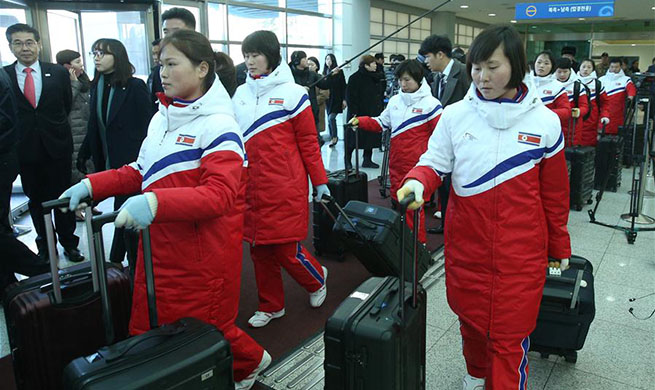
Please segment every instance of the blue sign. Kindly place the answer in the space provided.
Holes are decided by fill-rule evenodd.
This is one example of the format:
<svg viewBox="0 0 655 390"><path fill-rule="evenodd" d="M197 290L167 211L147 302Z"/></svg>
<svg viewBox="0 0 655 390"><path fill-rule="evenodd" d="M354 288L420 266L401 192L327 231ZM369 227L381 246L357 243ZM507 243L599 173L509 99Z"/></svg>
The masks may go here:
<svg viewBox="0 0 655 390"><path fill-rule="evenodd" d="M614 1L592 1L565 1L537 3L517 3L515 10L515 20L550 19L592 17L610 17L614 16Z"/></svg>

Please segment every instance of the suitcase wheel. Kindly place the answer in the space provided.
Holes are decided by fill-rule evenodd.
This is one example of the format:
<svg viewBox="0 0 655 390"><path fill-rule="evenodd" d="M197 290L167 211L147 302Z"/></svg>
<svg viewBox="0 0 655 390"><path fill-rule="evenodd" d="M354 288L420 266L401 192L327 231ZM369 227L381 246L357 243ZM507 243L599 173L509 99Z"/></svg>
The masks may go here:
<svg viewBox="0 0 655 390"><path fill-rule="evenodd" d="M571 363L575 364L577 361L577 351L573 351L568 354L564 356L565 361Z"/></svg>
<svg viewBox="0 0 655 390"><path fill-rule="evenodd" d="M593 199L588 199L586 203L589 205L591 205L593 203Z"/></svg>
<svg viewBox="0 0 655 390"><path fill-rule="evenodd" d="M380 188L382 189L379 189L380 194L383 198L387 198L388 196L386 192L386 189Z"/></svg>
<svg viewBox="0 0 655 390"><path fill-rule="evenodd" d="M575 205L574 209L577 211L582 211L583 208L582 205Z"/></svg>

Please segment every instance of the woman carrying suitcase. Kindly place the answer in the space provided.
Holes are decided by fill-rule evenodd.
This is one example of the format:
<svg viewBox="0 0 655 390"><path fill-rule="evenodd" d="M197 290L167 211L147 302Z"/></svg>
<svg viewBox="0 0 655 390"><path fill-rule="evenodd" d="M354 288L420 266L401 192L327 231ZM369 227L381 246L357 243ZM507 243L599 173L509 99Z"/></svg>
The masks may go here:
<svg viewBox="0 0 655 390"><path fill-rule="evenodd" d="M429 84L425 81L422 64L415 60L406 60L398 65L395 71L395 77L401 87L401 91L391 98L387 106L380 116L376 117L362 116L352 118L348 123L363 130L381 133L383 129L391 129L391 140L389 168L392 199L397 200L396 193L403 178L418 161L420 156L427 150L428 141L436 126L442 111L441 103L432 95ZM419 235L420 242L426 242L426 237L424 212L421 208ZM411 228L413 223L413 211L408 211L407 221Z"/></svg>
<svg viewBox="0 0 655 390"><path fill-rule="evenodd" d="M326 174L320 153L313 116L306 89L295 83L289 66L281 61L280 46L275 34L270 31L256 31L246 37L241 46L248 71L246 83L238 88L233 98L234 111L242 131L248 160L248 176L244 238L250 245L250 251L254 266L259 298L259 308L248 321L251 327L263 327L273 319L282 317L285 313L283 284L281 272L281 266L309 293L309 305L316 308L322 305L327 294L326 280L327 270L299 243L307 236L309 212L308 202L309 176L317 192L316 200L329 193Z"/></svg>
<svg viewBox="0 0 655 390"><path fill-rule="evenodd" d="M598 78L595 69L595 63L590 59L586 59L581 62L578 74L579 78L587 87L590 92L591 101L590 114L583 124L579 145L586 146L596 146L598 134L599 125L605 125L609 123L609 98L604 87Z"/></svg>
<svg viewBox="0 0 655 390"><path fill-rule="evenodd" d="M569 208L569 190L563 136L557 116L541 104L534 88L523 83L527 65L522 40L514 27L489 26L475 38L468 53L467 69L473 81L466 97L444 111L430 140L427 151L408 174L397 195L400 201L412 192L417 200L409 206L415 210L423 201L423 194L430 194L440 185L442 175L452 172L452 192L446 224L446 280L448 303L459 318L467 370L464 382L464 390L527 389L529 336L536 324L549 256L558 260L559 267L566 268L571 253L567 224Z"/></svg>
<svg viewBox="0 0 655 390"><path fill-rule="evenodd" d="M245 155L238 125L235 120L229 95L215 74L214 54L208 40L196 31L179 30L161 42L161 78L165 93L159 93L159 111L152 119L136 161L123 167L94 174L66 191L62 196L71 198L69 209L76 209L80 199L90 195L97 201L113 196L141 193L128 199L121 207L115 223L117 227L142 229L150 225L152 240L152 254L155 273L158 316L161 323L170 323L182 317L194 317L216 326L230 343L234 359L234 376L237 390L252 388L257 374L272 362L269 354L244 332L235 326L240 291L245 178ZM146 332L149 328L142 252L140 248L137 262L130 327L131 335Z"/></svg>

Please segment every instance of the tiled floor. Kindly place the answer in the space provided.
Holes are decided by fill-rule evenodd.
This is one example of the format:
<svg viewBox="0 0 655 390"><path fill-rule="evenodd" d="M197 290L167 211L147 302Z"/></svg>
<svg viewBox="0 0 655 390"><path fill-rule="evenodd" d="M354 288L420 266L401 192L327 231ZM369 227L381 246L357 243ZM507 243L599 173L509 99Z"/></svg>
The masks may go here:
<svg viewBox="0 0 655 390"><path fill-rule="evenodd" d="M566 363L563 358L542 359L538 354L529 353L530 367L529 388L549 390L573 389L614 390L640 389L655 390L655 317L648 320L635 319L628 311L633 306L635 316L646 317L655 307L655 295L632 302L627 300L655 292L655 232L640 232L634 245L628 245L624 232L590 224L587 210L592 206L586 206L583 212L570 212L569 228L574 253L590 260L594 266L596 302L596 317L592 325L584 348L579 352L576 364ZM427 389L460 389L465 369L457 320L446 302L444 280L432 284L428 291L427 354ZM621 187L618 193L606 193L598 211L597 220L610 223L619 223L619 216L629 210L630 197L627 193L633 171L625 168ZM343 167L343 148L340 142L336 148L322 147L322 155L327 169L336 170ZM9 353L3 315L0 308L0 357ZM655 217L655 199L645 199L643 213ZM365 169L370 179L377 178L379 170ZM377 149L372 160L381 163L382 155ZM22 237L28 244L33 244L33 234ZM648 188L654 190L653 177L648 177ZM81 250L86 251L84 233L82 231ZM106 231L105 240L111 240L111 231ZM106 202L100 208L107 210L112 206ZM23 218L19 223L28 224L30 218Z"/></svg>

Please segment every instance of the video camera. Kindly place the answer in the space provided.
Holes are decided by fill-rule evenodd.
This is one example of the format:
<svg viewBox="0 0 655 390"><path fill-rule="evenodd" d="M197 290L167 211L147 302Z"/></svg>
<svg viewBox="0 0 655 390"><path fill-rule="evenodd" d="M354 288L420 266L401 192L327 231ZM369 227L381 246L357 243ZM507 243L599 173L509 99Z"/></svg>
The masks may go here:
<svg viewBox="0 0 655 390"><path fill-rule="evenodd" d="M632 73L632 80L638 91L638 94L644 96L650 96L655 95L655 73L642 72L640 73Z"/></svg>

